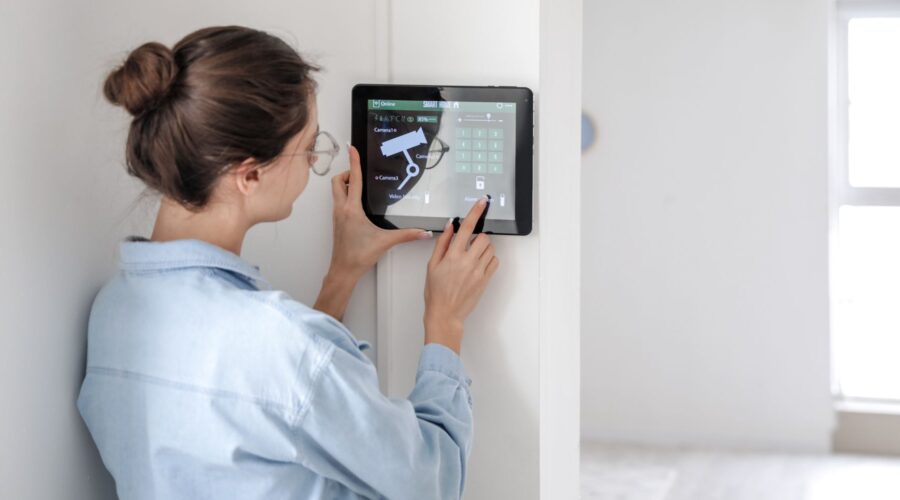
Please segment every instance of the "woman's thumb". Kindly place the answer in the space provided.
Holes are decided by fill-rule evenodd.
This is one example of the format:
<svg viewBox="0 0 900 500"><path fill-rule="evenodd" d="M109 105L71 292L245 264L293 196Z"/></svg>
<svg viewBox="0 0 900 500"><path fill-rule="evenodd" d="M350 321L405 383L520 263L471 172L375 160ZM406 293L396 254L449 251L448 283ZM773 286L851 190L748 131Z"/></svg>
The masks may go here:
<svg viewBox="0 0 900 500"><path fill-rule="evenodd" d="M421 229L404 229L392 230L387 233L391 235L391 246L402 243L425 239L429 239L433 237L432 231L425 231Z"/></svg>

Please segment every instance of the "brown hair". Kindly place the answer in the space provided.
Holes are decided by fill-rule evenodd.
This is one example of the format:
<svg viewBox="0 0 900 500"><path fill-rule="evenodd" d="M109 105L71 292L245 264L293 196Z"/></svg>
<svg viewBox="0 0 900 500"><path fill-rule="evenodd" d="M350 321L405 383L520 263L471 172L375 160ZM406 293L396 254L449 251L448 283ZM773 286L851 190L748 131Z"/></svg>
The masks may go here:
<svg viewBox="0 0 900 500"><path fill-rule="evenodd" d="M229 167L252 157L262 164L272 161L307 123L309 102L316 87L309 74L319 68L304 61L298 53L281 39L261 31L237 26L204 28L188 35L170 49L157 42L146 43L132 51L125 62L109 74L103 88L105 97L113 104L122 106L133 115L126 147L127 172L140 179L149 187L194 210L206 204L219 177Z"/></svg>

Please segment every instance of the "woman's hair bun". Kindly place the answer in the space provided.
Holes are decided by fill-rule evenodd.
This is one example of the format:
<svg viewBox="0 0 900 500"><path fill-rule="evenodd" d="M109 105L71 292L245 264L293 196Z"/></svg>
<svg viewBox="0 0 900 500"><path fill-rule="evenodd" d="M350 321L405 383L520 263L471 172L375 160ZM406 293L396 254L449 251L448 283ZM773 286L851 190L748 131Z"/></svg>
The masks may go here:
<svg viewBox="0 0 900 500"><path fill-rule="evenodd" d="M111 72L106 79L103 90L106 98L113 104L122 106L134 116L138 116L159 106L169 93L178 71L172 50L158 42L149 42L133 50L123 64Z"/></svg>

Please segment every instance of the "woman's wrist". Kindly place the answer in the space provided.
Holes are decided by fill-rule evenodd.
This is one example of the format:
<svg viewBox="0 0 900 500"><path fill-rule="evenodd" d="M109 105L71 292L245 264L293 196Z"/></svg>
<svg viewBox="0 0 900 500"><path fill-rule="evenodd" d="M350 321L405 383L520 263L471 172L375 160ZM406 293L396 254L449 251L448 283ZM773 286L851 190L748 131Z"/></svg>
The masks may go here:
<svg viewBox="0 0 900 500"><path fill-rule="evenodd" d="M432 343L436 343L444 345L459 354L464 331L463 322L449 315L432 314L426 313L424 320L425 334L425 344Z"/></svg>

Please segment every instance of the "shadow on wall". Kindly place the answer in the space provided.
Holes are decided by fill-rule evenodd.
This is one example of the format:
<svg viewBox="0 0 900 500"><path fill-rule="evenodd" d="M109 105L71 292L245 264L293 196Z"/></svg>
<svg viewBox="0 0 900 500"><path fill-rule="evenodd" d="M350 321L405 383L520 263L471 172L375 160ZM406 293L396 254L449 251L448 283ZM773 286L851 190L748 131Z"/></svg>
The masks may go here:
<svg viewBox="0 0 900 500"><path fill-rule="evenodd" d="M89 292L83 295L91 299L82 302L83 315L77 337L79 344L78 354L75 359L79 360L76 369L78 376L74 378L75 383L72 390L71 406L78 422L78 440L82 442L81 446L85 451L85 458L94 464L85 475L85 488L91 491L83 496L94 500L111 499L117 499L114 479L103 464L99 452L84 422L77 411L76 402L86 368L87 337L90 311L94 299L102 287L94 286L89 288Z"/></svg>

